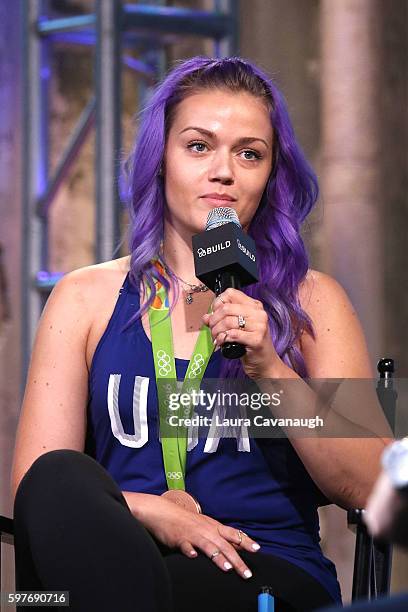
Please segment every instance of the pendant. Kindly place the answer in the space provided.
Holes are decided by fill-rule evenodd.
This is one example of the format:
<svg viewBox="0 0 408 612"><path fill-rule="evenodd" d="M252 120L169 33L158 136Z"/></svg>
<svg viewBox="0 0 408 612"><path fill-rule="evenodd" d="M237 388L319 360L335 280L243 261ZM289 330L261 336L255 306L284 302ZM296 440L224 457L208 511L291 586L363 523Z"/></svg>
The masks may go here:
<svg viewBox="0 0 408 612"><path fill-rule="evenodd" d="M168 498L168 500L176 504L189 511L198 513L202 513L200 505L196 499L192 495L188 493L184 490L178 489L170 489L162 494L162 496Z"/></svg>
<svg viewBox="0 0 408 612"><path fill-rule="evenodd" d="M192 293L189 293L186 298L186 303L189 304L193 303L193 300Z"/></svg>

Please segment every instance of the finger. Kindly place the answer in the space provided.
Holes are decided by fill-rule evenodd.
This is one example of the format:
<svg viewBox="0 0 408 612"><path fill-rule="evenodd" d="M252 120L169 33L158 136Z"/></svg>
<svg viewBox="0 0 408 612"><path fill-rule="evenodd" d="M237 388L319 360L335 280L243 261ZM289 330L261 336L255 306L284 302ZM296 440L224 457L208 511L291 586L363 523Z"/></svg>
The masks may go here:
<svg viewBox="0 0 408 612"><path fill-rule="evenodd" d="M212 322L220 320L224 314L224 312L229 313L231 309L235 312L233 307L240 308L238 304L229 303L225 302L219 303L216 309L214 307L215 302L213 302L210 312L205 313L202 317L203 322L207 325L211 325Z"/></svg>
<svg viewBox="0 0 408 612"><path fill-rule="evenodd" d="M262 305L260 301L248 296L242 291L238 290L239 289L228 288L214 299L213 304L213 308L214 312L224 304L229 303L235 303L243 305L248 305L253 303L254 307L258 307Z"/></svg>
<svg viewBox="0 0 408 612"><path fill-rule="evenodd" d="M228 571L233 568L239 575L245 579L251 578L252 573L248 567L235 550L224 538L218 537L212 537L211 540L203 537L199 546L203 551L218 567L224 571Z"/></svg>
<svg viewBox="0 0 408 612"><path fill-rule="evenodd" d="M245 330L248 330L248 322L252 329L259 327L264 328L269 327L268 315L263 308L258 308L252 304L243 306L243 304L229 303L219 307L212 315L203 315L203 320L210 328L212 330L222 321L228 321L230 328L238 328L239 324L238 317L243 316L245 323Z"/></svg>
<svg viewBox="0 0 408 612"><path fill-rule="evenodd" d="M202 538L201 542L196 544L213 563L219 567L222 571L226 572L232 570L233 566L226 558L221 550L214 542L209 540L205 538Z"/></svg>
<svg viewBox="0 0 408 612"><path fill-rule="evenodd" d="M189 541L182 541L179 546L180 549L182 553L191 558L197 557L198 553Z"/></svg>
<svg viewBox="0 0 408 612"><path fill-rule="evenodd" d="M239 548L251 552L256 552L260 549L260 545L254 540L241 530L227 526L221 525L218 530L220 535Z"/></svg>
<svg viewBox="0 0 408 612"><path fill-rule="evenodd" d="M215 339L214 344L221 345L225 343L226 341L231 342L236 342L245 345L247 348L258 349L261 344L262 344L263 336L264 335L256 331L251 332L246 330L230 329L224 332L220 332Z"/></svg>
<svg viewBox="0 0 408 612"><path fill-rule="evenodd" d="M253 331L256 329L261 328L261 324L257 324L256 322L251 320L251 317L245 316L245 328L239 328L238 315L231 315L227 316L215 324L211 327L211 331L213 338L216 338L219 333L233 329L242 329L242 331Z"/></svg>
<svg viewBox="0 0 408 612"><path fill-rule="evenodd" d="M228 332L226 330L225 332L221 332L214 338L213 342L215 346L222 346L227 340L228 336Z"/></svg>
<svg viewBox="0 0 408 612"><path fill-rule="evenodd" d="M243 314L247 319L247 317L256 318L258 317L258 310L251 306L246 305L245 308L243 305L235 303L226 303L220 307L212 314L207 317L208 322L211 327L215 325L220 321L230 316L235 318L235 324L237 324L238 316Z"/></svg>

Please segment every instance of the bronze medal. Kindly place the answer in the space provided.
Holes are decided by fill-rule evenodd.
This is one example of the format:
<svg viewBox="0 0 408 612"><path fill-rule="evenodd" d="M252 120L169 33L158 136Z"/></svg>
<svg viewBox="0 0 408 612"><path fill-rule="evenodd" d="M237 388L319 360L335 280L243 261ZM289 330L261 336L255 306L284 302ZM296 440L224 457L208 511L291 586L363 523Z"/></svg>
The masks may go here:
<svg viewBox="0 0 408 612"><path fill-rule="evenodd" d="M191 512L202 513L200 505L196 499L192 495L188 493L184 490L178 489L170 489L162 494L162 496L167 498L170 501L177 504L181 507Z"/></svg>

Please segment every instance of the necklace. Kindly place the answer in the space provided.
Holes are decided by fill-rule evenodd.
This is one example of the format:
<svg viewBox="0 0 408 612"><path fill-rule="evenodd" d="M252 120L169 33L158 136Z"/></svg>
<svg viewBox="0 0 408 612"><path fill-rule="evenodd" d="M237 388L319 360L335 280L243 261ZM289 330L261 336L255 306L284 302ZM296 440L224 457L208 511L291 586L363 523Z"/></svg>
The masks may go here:
<svg viewBox="0 0 408 612"><path fill-rule="evenodd" d="M167 273L171 273L176 279L185 285L186 285L190 288L183 287L183 290L187 292L187 295L185 299L185 303L189 305L193 303L193 293L199 293L208 291L209 289L205 284L201 283L199 285L193 284L183 280L170 269L164 261L163 255L160 259Z"/></svg>
<svg viewBox="0 0 408 612"><path fill-rule="evenodd" d="M185 281L178 276L173 272L172 272L175 277L186 286L187 284L190 289L183 288L187 293L186 299L185 300L187 304L191 304L193 301L193 293L197 293L204 292L208 291L208 287L202 283L198 284L200 285L191 284Z"/></svg>

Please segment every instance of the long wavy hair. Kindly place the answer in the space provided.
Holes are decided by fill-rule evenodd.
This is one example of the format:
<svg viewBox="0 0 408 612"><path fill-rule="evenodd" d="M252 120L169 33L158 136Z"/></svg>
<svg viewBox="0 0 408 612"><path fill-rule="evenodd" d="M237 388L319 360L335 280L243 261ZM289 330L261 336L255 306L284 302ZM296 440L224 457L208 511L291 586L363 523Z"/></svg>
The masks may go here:
<svg viewBox="0 0 408 612"><path fill-rule="evenodd" d="M164 179L161 172L166 139L179 103L189 96L203 90L220 89L235 92L247 92L264 101L269 111L274 137L273 166L260 202L247 232L256 242L259 282L243 289L246 294L262 302L268 315L271 335L276 350L281 359L302 377L308 375L303 357L295 344L305 329L314 337L312 322L301 306L298 297L298 289L308 270L308 257L300 232L300 226L315 204L318 194L317 179L296 140L283 95L269 77L255 65L239 57L213 58L198 56L179 63L158 86L141 114L139 129L134 149L127 162L130 225L129 242L131 256L129 279L138 289L143 279L143 302L146 298L145 284L149 289L149 298L132 318L132 322L143 315L155 298L155 278L164 284L167 290L172 286L175 296L170 308L170 313L179 295L177 280L170 271L167 279L151 262L158 254L163 237L165 208ZM245 377L240 360L222 359L220 377Z"/></svg>

